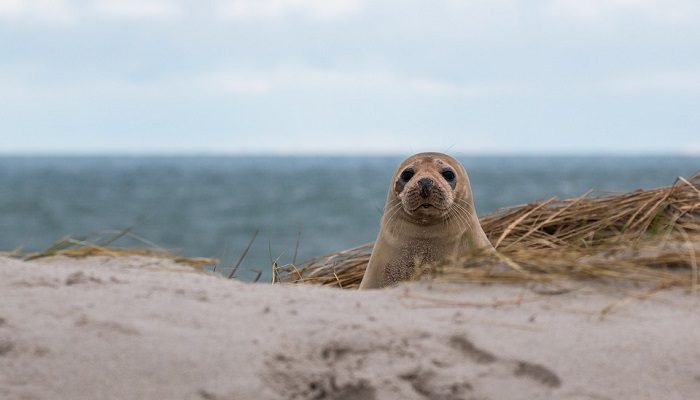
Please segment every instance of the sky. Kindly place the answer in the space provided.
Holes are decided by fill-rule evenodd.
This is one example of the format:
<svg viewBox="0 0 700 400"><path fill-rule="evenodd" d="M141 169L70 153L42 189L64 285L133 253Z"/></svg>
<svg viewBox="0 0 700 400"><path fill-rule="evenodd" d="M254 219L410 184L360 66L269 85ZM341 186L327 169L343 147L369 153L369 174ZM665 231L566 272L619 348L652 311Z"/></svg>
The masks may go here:
<svg viewBox="0 0 700 400"><path fill-rule="evenodd" d="M477 154L700 154L700 2L694 0L275 0L0 0L0 154L402 154L429 150Z"/></svg>

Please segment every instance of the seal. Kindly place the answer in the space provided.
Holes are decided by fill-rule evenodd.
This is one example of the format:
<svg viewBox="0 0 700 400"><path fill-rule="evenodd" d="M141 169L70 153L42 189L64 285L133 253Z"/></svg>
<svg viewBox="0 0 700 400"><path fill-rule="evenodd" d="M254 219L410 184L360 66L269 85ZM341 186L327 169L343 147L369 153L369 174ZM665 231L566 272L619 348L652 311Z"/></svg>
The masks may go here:
<svg viewBox="0 0 700 400"><path fill-rule="evenodd" d="M419 265L437 263L482 251L493 251L493 247L484 232L477 217L467 172L459 161L445 154L430 152L416 154L403 161L396 170L389 189L378 235L366 270L360 285L360 289L380 288L410 279Z"/></svg>

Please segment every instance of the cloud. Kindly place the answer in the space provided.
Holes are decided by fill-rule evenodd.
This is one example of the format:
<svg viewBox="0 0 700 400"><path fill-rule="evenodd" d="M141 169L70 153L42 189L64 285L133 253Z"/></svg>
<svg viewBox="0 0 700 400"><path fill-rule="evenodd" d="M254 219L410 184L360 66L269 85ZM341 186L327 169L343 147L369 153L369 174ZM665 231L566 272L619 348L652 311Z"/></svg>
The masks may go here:
<svg viewBox="0 0 700 400"><path fill-rule="evenodd" d="M220 71L202 75L195 79L203 89L215 92L243 95L264 95L287 90L322 90L351 92L356 91L378 94L383 92L402 93L410 93L433 96L485 96L520 93L524 89L516 85L497 83L472 83L456 82L425 77L410 77L383 70L369 71L348 71L290 66L283 66L269 71Z"/></svg>
<svg viewBox="0 0 700 400"><path fill-rule="evenodd" d="M546 16L586 23L597 23L615 20L628 17L640 17L646 20L663 23L689 23L697 20L700 15L700 4L695 0L551 0L543 5L543 14Z"/></svg>
<svg viewBox="0 0 700 400"><path fill-rule="evenodd" d="M0 20L4 19L12 22L36 24L55 26L70 26L82 21L97 19L137 20L173 19L183 15L182 8L179 2L170 0L101 0L86 2L80 2L68 0L0 0Z"/></svg>
<svg viewBox="0 0 700 400"><path fill-rule="evenodd" d="M214 0L206 3L190 0L96 0L88 1L66 0L0 0L0 21L4 19L12 22L62 26L97 19L126 20L162 20L175 19L187 16L194 10L203 11L215 20L271 20L275 21L298 16L320 21L333 20L356 15L363 10L366 0Z"/></svg>
<svg viewBox="0 0 700 400"><path fill-rule="evenodd" d="M101 0L92 4L92 6L89 11L93 14L97 16L118 19L171 19L180 17L183 13L178 3L166 0L123 0L119 1L109 0Z"/></svg>
<svg viewBox="0 0 700 400"><path fill-rule="evenodd" d="M236 20L278 20L291 15L307 16L314 19L323 20L337 19L354 15L361 11L364 5L364 0L227 0L219 3L217 8L224 18Z"/></svg>
<svg viewBox="0 0 700 400"><path fill-rule="evenodd" d="M23 8L23 4L22 0L0 0L0 15L15 15L21 12L22 8Z"/></svg>
<svg viewBox="0 0 700 400"><path fill-rule="evenodd" d="M69 2L61 0L0 0L0 20L4 19L14 21L24 21L49 25L72 25L77 19L76 11Z"/></svg>
<svg viewBox="0 0 700 400"><path fill-rule="evenodd" d="M606 91L625 94L689 94L700 95L700 69L694 70L670 71L661 71L642 73L631 73L626 75L613 78L600 84Z"/></svg>
<svg viewBox="0 0 700 400"><path fill-rule="evenodd" d="M700 19L700 2L693 0L447 0L432 3L419 0L212 0L204 2L191 0L0 0L0 20L51 25L66 25L98 19L123 20L141 20L196 19L192 16L203 16L212 22L233 21L258 21L279 22L293 17L322 22L362 16L365 27L396 33L420 31L423 36L434 31L450 37L487 32L517 32L520 24L531 21L544 26L561 21L576 22L589 29L598 29L601 23L616 26L623 26L633 20L650 21L658 23L692 25Z"/></svg>

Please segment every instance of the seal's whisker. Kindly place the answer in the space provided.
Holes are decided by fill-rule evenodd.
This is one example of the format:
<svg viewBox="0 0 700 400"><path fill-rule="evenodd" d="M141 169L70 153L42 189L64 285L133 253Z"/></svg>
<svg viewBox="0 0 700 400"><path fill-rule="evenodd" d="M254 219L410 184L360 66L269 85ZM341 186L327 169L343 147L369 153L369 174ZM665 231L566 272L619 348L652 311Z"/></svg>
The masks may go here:
<svg viewBox="0 0 700 400"><path fill-rule="evenodd" d="M453 224L461 230L462 228L459 221L454 219L454 209L450 209L443 217L448 223L447 227L448 231L451 228Z"/></svg>
<svg viewBox="0 0 700 400"><path fill-rule="evenodd" d="M399 206L401 205L401 201L397 201L397 202L387 209L385 209L384 214L385 215L386 215L394 210Z"/></svg>
<svg viewBox="0 0 700 400"><path fill-rule="evenodd" d="M459 198L455 199L457 200L465 205L470 206L472 205L471 201L469 200Z"/></svg>
<svg viewBox="0 0 700 400"><path fill-rule="evenodd" d="M385 216L389 214L388 213L392 212L395 208L401 204L401 202L400 201L396 201L393 205L387 205L384 209L383 215Z"/></svg>
<svg viewBox="0 0 700 400"><path fill-rule="evenodd" d="M458 208L452 207L448 213L450 216L455 222L460 231L464 231L468 229L468 223Z"/></svg>
<svg viewBox="0 0 700 400"><path fill-rule="evenodd" d="M390 214L388 214L388 215L384 221L384 224L389 225L392 223L395 216L398 212L400 208L394 208Z"/></svg>
<svg viewBox="0 0 700 400"><path fill-rule="evenodd" d="M450 219L447 217L449 213L448 214L442 215L441 218L441 225L446 225L446 229L450 229L451 223Z"/></svg>
<svg viewBox="0 0 700 400"><path fill-rule="evenodd" d="M465 231L471 228L471 226L469 223L468 219L461 213L459 209L456 209L456 215L457 217L460 221L462 225L461 224L462 231Z"/></svg>
<svg viewBox="0 0 700 400"><path fill-rule="evenodd" d="M457 202L453 203L456 205L466 213L469 218L474 218L474 216L468 209L463 206L459 205L459 203ZM456 200L461 201L468 205L470 204L465 200L459 199L458 199Z"/></svg>
<svg viewBox="0 0 700 400"><path fill-rule="evenodd" d="M456 226L461 230L465 229L465 227L463 227L455 209L453 208L451 209L450 209L446 215L446 216L449 221L453 221Z"/></svg>
<svg viewBox="0 0 700 400"><path fill-rule="evenodd" d="M470 223L470 218L468 214L465 214L460 212L460 214L464 221L467 227L467 229L473 230L474 228L471 222Z"/></svg>
<svg viewBox="0 0 700 400"><path fill-rule="evenodd" d="M469 220L471 216L469 212L466 209L455 202L453 204L457 212L466 224L469 229L472 229L472 226Z"/></svg>
<svg viewBox="0 0 700 400"><path fill-rule="evenodd" d="M398 201L395 205L391 207L390 212L391 213L388 217L385 223L389 226L390 225L392 224L393 220L398 214L402 209L402 205L401 201Z"/></svg>

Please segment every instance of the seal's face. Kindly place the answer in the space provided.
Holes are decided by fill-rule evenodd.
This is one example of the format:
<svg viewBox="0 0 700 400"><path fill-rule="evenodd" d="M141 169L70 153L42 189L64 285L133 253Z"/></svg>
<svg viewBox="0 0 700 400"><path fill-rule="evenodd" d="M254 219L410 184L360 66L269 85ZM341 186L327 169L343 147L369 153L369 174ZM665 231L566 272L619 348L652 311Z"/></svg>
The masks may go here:
<svg viewBox="0 0 700 400"><path fill-rule="evenodd" d="M400 165L396 173L393 188L393 194L396 200L400 201L403 211L409 219L415 222L424 224L439 221L449 214L455 205L455 200L466 196L465 188L469 188L466 173L460 163L451 157L440 153L420 153L409 158Z"/></svg>

